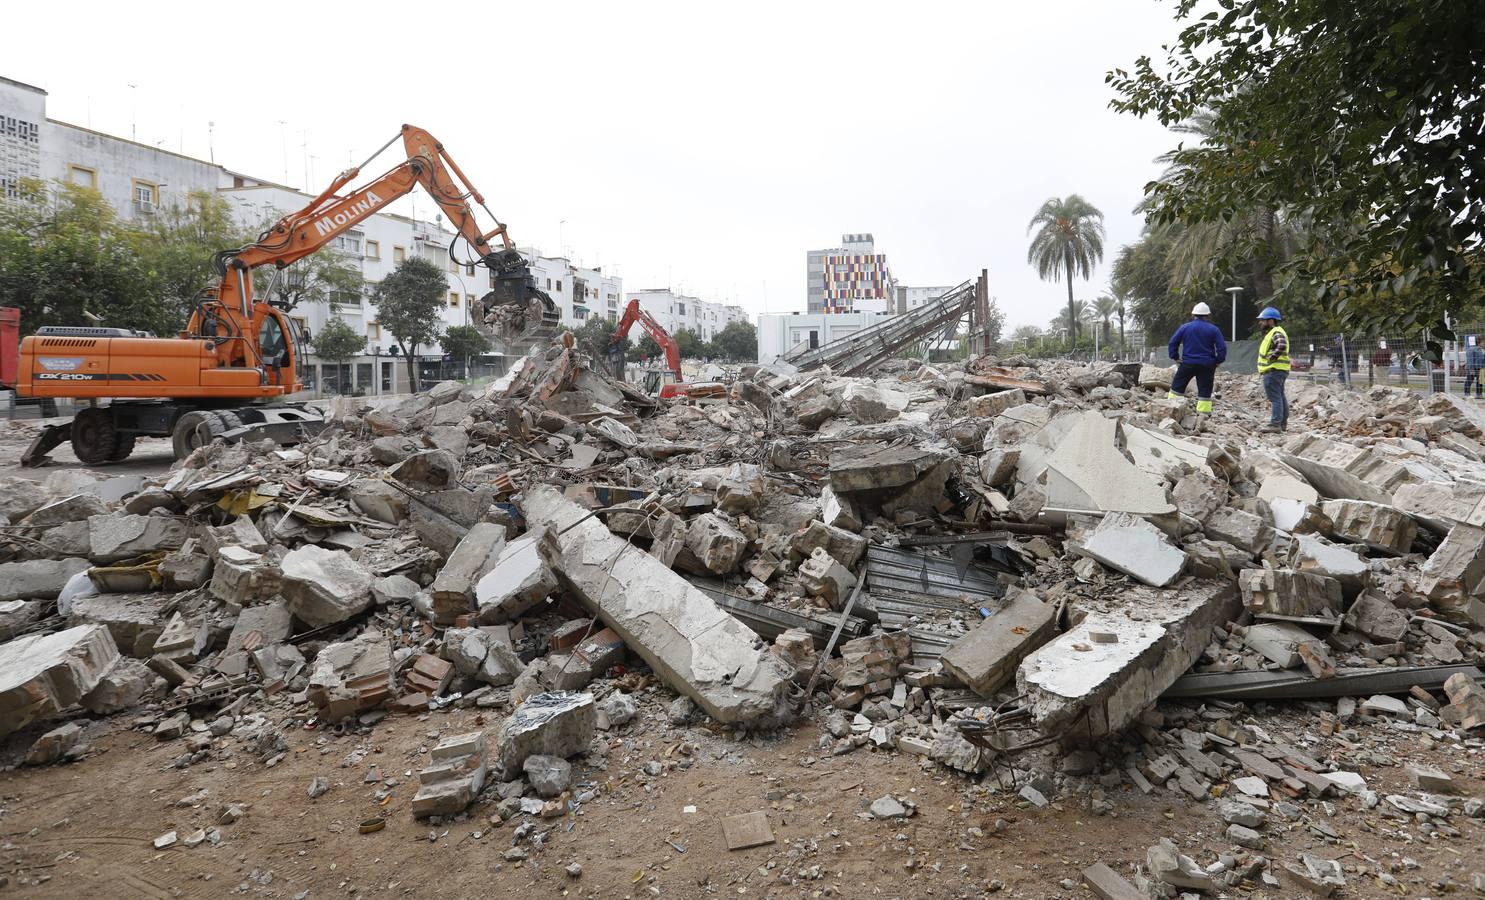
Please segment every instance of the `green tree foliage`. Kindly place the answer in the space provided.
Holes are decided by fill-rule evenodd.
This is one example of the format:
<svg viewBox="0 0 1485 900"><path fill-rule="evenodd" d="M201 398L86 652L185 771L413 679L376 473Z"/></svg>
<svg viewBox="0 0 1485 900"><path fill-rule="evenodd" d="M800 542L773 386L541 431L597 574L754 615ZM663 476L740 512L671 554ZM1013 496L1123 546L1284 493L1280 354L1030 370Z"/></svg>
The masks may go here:
<svg viewBox="0 0 1485 900"><path fill-rule="evenodd" d="M315 353L322 358L336 364L337 368L351 358L358 355L364 351L366 344L365 336L336 316L331 318L313 339L312 343ZM348 382L340 385L341 392L348 392L350 386Z"/></svg>
<svg viewBox="0 0 1485 900"><path fill-rule="evenodd" d="M712 354L728 361L745 362L758 361L758 343L756 327L749 321L733 321L716 334L711 342Z"/></svg>
<svg viewBox="0 0 1485 900"><path fill-rule="evenodd" d="M410 257L399 265L376 286L373 292L380 324L393 338L407 364L410 384L415 392L418 386L417 369L414 353L419 345L435 343L442 332L442 313L447 285L443 272L437 265L419 257Z"/></svg>
<svg viewBox="0 0 1485 900"><path fill-rule="evenodd" d="M458 359L480 356L488 352L491 348L490 340L473 325L455 325L447 328L439 341L446 354Z"/></svg>
<svg viewBox="0 0 1485 900"><path fill-rule="evenodd" d="M1485 297L1485 165L1485 18L1475 4L1440 0L1352 0L1216 0L1215 4L1179 0L1175 8L1182 28L1159 67L1147 56L1106 76L1116 93L1113 108L1175 127L1210 109L1212 131L1224 139L1179 147L1170 154L1171 171L1145 189L1155 225L1236 223L1260 210L1287 211L1308 225L1302 242L1274 278L1274 300L1294 307L1296 295L1324 302L1349 322L1391 331L1434 322ZM1232 273L1256 258L1244 240L1218 245L1213 269Z"/></svg>
<svg viewBox="0 0 1485 900"><path fill-rule="evenodd" d="M633 345L628 354L629 362L640 362L647 359L663 359L663 350L656 341L648 334L644 334L637 343Z"/></svg>
<svg viewBox="0 0 1485 900"><path fill-rule="evenodd" d="M280 270L265 266L254 271L254 291L285 311L291 311L302 305L325 303L332 307L357 305L366 287L359 265L346 253L333 247L326 247Z"/></svg>
<svg viewBox="0 0 1485 900"><path fill-rule="evenodd" d="M676 343L682 359L697 359L710 355L710 347L693 330L683 328L677 330L672 336Z"/></svg>
<svg viewBox="0 0 1485 900"><path fill-rule="evenodd" d="M1042 280L1058 281L1066 277L1069 311L1067 318L1073 327L1072 335L1076 338L1079 319L1074 312L1073 281L1075 277L1090 278L1094 267L1102 260L1105 233L1102 213L1079 195L1073 193L1065 198L1049 198L1029 222L1028 234L1035 232L1027 254L1027 262L1034 266Z"/></svg>
<svg viewBox="0 0 1485 900"><path fill-rule="evenodd" d="M1023 325L1017 327L1011 332L1010 339L1012 346L1023 350L1037 343L1042 338L1042 330L1033 325Z"/></svg>
<svg viewBox="0 0 1485 900"><path fill-rule="evenodd" d="M590 316L579 329L573 331L579 349L597 359L607 361L611 345L611 338L618 324L603 316ZM631 344L627 336L622 343L622 347L627 352Z"/></svg>
<svg viewBox="0 0 1485 900"><path fill-rule="evenodd" d="M188 319L203 288L216 284L219 278L211 265L216 252L243 245L247 236L233 221L229 204L218 195L202 191L192 191L181 204L172 203L159 210L132 239L148 277L154 286L153 295L164 308L162 312L183 324Z"/></svg>

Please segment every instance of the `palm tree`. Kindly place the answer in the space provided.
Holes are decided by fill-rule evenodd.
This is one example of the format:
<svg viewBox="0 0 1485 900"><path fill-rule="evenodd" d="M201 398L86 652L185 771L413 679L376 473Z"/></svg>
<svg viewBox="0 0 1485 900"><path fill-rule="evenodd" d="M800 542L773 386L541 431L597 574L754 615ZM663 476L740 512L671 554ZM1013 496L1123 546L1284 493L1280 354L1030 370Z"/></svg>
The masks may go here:
<svg viewBox="0 0 1485 900"><path fill-rule="evenodd" d="M1068 309L1060 312L1054 317L1049 326L1049 332L1069 335L1072 344L1076 343L1077 333L1081 326L1092 321L1094 316L1093 310L1086 301L1077 300L1073 302Z"/></svg>
<svg viewBox="0 0 1485 900"><path fill-rule="evenodd" d="M1113 314L1117 318L1119 325L1119 350L1121 357L1125 350L1125 335L1126 319L1132 312L1132 305L1126 296L1110 286L1111 298L1114 304Z"/></svg>
<svg viewBox="0 0 1485 900"><path fill-rule="evenodd" d="M1067 319L1073 329L1072 338L1076 342L1078 317L1074 309L1073 282L1075 275L1091 278L1093 268L1102 260L1105 233L1102 212L1075 193L1063 198L1051 197L1041 206L1028 225L1028 233L1036 232L1028 249L1027 262L1034 266L1042 280L1058 281L1065 276L1067 281L1068 307Z"/></svg>
<svg viewBox="0 0 1485 900"><path fill-rule="evenodd" d="M1102 339L1106 346L1110 338L1110 320L1115 314L1117 302L1112 296L1102 295L1094 303L1093 308L1102 328Z"/></svg>
<svg viewBox="0 0 1485 900"><path fill-rule="evenodd" d="M1040 329L1033 325L1022 325L1013 330L1011 337L1012 344L1017 344L1028 348L1041 337L1042 333Z"/></svg>

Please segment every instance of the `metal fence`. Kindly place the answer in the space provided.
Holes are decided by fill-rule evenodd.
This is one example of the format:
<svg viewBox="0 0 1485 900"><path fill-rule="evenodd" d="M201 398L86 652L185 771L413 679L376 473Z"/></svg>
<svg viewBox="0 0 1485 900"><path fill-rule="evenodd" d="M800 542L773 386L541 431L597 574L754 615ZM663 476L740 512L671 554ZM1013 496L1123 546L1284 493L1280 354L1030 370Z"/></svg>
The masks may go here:
<svg viewBox="0 0 1485 900"><path fill-rule="evenodd" d="M1464 393L1467 387L1471 395L1485 396L1480 384L1480 376L1485 368L1485 324L1455 328L1457 340L1430 347L1422 334L1379 336L1335 334L1300 336L1290 335L1291 380L1323 381L1363 388L1379 384L1428 392Z"/></svg>

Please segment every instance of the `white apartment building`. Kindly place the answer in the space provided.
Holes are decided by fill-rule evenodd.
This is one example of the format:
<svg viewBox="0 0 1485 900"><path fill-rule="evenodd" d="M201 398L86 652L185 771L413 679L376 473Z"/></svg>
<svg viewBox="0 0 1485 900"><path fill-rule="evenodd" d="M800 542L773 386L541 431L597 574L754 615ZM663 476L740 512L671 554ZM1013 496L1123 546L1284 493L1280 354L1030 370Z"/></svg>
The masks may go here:
<svg viewBox="0 0 1485 900"><path fill-rule="evenodd" d="M733 321L748 321L748 314L740 306L707 301L666 289L646 289L624 295L624 305L637 298L642 309L649 313L670 334L684 328L693 332L704 341L710 341Z"/></svg>
<svg viewBox="0 0 1485 900"><path fill-rule="evenodd" d="M894 315L890 312L796 313L764 314L758 318L758 358L760 362L770 362L792 349L800 346L819 347L846 336Z"/></svg>
<svg viewBox="0 0 1485 900"><path fill-rule="evenodd" d="M896 312L900 314L918 308L926 303L936 299L953 288L952 285L946 286L914 287L899 285L897 289L897 305Z"/></svg>
<svg viewBox="0 0 1485 900"><path fill-rule="evenodd" d="M47 118L45 90L0 76L0 201L13 196L21 179L69 182L98 190L123 218L142 220L198 191L216 192L228 201L239 224L253 229L306 205L315 195L242 174L213 163ZM432 223L386 212L374 214L335 240L333 247L361 270L367 288L357 296L339 296L334 313L327 304L307 304L291 313L312 336L336 315L367 338L366 352L339 368L309 356L314 385L340 384L368 394L407 390L405 360L390 356L394 340L379 327L370 290L409 255L420 256L441 267L448 282L445 326L472 324L479 313L478 300L492 285L488 269L451 262L447 249L457 236L437 218ZM548 291L561 310L562 324L578 329L591 314L618 315L623 286L619 278L523 247L539 286ZM442 349L436 344L417 347L419 356L441 358ZM461 240L455 252L463 260L470 254Z"/></svg>

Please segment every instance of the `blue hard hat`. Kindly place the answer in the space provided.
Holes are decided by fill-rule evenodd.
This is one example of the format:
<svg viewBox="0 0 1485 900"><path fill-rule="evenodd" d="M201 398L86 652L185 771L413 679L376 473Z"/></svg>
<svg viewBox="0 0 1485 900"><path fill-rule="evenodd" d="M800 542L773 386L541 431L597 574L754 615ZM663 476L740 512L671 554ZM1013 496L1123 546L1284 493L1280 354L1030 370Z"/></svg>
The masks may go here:
<svg viewBox="0 0 1485 900"><path fill-rule="evenodd" d="M1260 320L1281 320L1282 317L1279 311L1273 307L1265 307L1256 318Z"/></svg>

